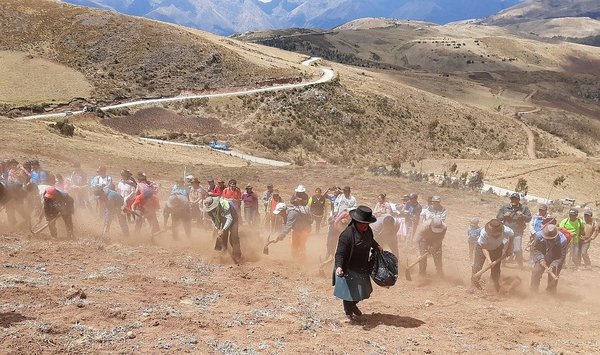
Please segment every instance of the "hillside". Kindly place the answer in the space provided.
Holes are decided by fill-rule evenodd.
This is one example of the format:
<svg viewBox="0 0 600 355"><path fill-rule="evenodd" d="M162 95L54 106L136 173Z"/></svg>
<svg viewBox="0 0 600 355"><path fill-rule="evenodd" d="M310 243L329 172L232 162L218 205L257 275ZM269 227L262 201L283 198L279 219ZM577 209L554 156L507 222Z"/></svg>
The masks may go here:
<svg viewBox="0 0 600 355"><path fill-rule="evenodd" d="M379 73L378 77L387 77L409 86L451 99L459 103L511 116L522 116L522 120L533 128L539 157L549 157L573 153L572 147L584 154L595 155L600 154L600 148L595 142L600 131L598 102L600 93L599 81L600 49L561 42L519 37L502 28L471 24L453 24L442 26L425 23L402 21L381 21L367 19L353 22L332 31L290 33L274 31L248 33L236 37L247 41L318 56ZM568 127L581 127L575 130Z"/></svg>
<svg viewBox="0 0 600 355"><path fill-rule="evenodd" d="M506 28L512 31L535 35L543 37L580 38L592 37L600 35L600 2L592 0L554 1L550 0L527 0L486 19L482 23Z"/></svg>
<svg viewBox="0 0 600 355"><path fill-rule="evenodd" d="M10 108L26 103L34 103L47 106L78 99L77 105L88 101L99 103L129 100L133 98L171 96L186 92L217 90L224 87L251 86L266 79L299 76L300 72L286 64L282 64L275 61L253 61L200 34L193 34L186 30L155 22L121 15L111 12L78 7L47 0L4 0L0 15L0 51L5 57L26 54L27 58L15 59L3 61L2 69L13 73L11 80L0 79L0 92L9 91L16 82L21 96L0 96L0 102L5 106L0 112L6 114ZM39 86L48 87L48 81L38 76L29 76L28 67L20 64L32 60L49 61L48 67L57 83L46 91L51 92L45 99L38 96ZM75 77L81 84L72 84ZM57 96L62 89L65 93Z"/></svg>
<svg viewBox="0 0 600 355"><path fill-rule="evenodd" d="M518 3L518 0L392 0L247 0L141 0L130 1L118 0L67 0L69 3L115 10L122 13L151 18L196 28L224 35L252 30L277 29L296 27L332 28L355 19L365 17L383 17L422 20L439 23L446 23L459 20L486 17L494 14L501 10Z"/></svg>

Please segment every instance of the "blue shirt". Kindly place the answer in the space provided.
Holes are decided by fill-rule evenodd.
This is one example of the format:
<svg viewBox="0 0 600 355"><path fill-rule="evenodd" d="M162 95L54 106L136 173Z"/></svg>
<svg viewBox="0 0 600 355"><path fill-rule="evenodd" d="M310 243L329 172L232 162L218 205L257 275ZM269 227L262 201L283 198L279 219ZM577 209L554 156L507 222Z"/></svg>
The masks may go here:
<svg viewBox="0 0 600 355"><path fill-rule="evenodd" d="M39 185L39 184L43 184L46 182L47 176L46 172L42 170L38 171L32 170L30 173L30 178L31 182L32 182Z"/></svg>
<svg viewBox="0 0 600 355"><path fill-rule="evenodd" d="M473 227L469 226L467 230L467 234L468 238L466 239L470 242L477 242L481 232L482 228L480 227Z"/></svg>

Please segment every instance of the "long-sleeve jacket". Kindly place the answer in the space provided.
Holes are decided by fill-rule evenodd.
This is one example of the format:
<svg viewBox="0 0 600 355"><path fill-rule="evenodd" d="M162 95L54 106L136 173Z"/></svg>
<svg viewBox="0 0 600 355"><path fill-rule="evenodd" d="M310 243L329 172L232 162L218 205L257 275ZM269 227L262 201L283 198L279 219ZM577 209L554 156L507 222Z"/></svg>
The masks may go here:
<svg viewBox="0 0 600 355"><path fill-rule="evenodd" d="M564 263L568 249L568 240L560 231L554 240L547 240L542 236L541 232L537 232L535 235L534 243L532 247L532 258L535 263L544 260L548 266L556 266L561 265Z"/></svg>
<svg viewBox="0 0 600 355"><path fill-rule="evenodd" d="M285 236L293 230L300 231L306 230L310 230L312 221L310 210L308 206L295 206L287 208L287 218L284 225L283 230L280 232L278 237Z"/></svg>
<svg viewBox="0 0 600 355"><path fill-rule="evenodd" d="M531 221L532 217L531 213L528 207L521 204L515 207L510 204L506 204L500 208L497 215L497 219L503 222L505 226L510 227L514 232L516 236L522 236L522 235L526 228L528 223Z"/></svg>
<svg viewBox="0 0 600 355"><path fill-rule="evenodd" d="M233 224L238 222L238 217L236 209L231 201L224 199L220 199L218 207L212 211L207 214L211 219L215 228L219 230L228 230Z"/></svg>
<svg viewBox="0 0 600 355"><path fill-rule="evenodd" d="M74 213L74 202L73 198L66 193L57 190L55 197L51 199L47 198L44 198L43 206L44 214L47 218L52 218L56 216L60 213L64 215L70 215Z"/></svg>
<svg viewBox="0 0 600 355"><path fill-rule="evenodd" d="M352 222L340 235L335 256L335 268L340 267L345 272L349 269L356 271L368 272L368 260L371 250L377 248L379 245L373 236L373 232L370 227L367 230L364 234L360 234Z"/></svg>

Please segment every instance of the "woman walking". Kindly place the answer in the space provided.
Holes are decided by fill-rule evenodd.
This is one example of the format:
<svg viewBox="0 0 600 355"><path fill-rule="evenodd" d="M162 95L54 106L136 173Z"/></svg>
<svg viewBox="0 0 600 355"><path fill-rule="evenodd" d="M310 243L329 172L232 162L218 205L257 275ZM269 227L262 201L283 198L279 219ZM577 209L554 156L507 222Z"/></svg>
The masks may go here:
<svg viewBox="0 0 600 355"><path fill-rule="evenodd" d="M362 312L358 309L357 304L360 301L369 298L372 291L372 287L369 275L369 263L368 261L371 250L376 248L381 249L378 243L374 240L372 231L369 224L376 221L371 209L365 206L360 206L350 212L351 222L348 226L342 233L339 238L335 259L334 288L334 295L343 300L343 304L346 317L349 321L353 320L355 316L361 316Z"/></svg>

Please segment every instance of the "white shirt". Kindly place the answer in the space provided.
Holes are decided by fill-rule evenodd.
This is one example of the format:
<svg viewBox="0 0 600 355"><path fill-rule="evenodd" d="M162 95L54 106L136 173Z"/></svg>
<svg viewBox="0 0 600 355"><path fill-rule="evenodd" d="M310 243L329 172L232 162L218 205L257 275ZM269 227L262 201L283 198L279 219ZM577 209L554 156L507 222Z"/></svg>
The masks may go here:
<svg viewBox="0 0 600 355"><path fill-rule="evenodd" d="M354 196L350 195L351 196L347 197L343 194L340 194L336 199L334 203L334 216L336 216L340 213L346 210L348 210L357 207L357 202Z"/></svg>
<svg viewBox="0 0 600 355"><path fill-rule="evenodd" d="M504 243L504 249L508 248L508 243L509 239L514 237L514 233L512 229L506 226L504 226L503 236L499 238L495 238L491 237L486 233L485 228L482 228L478 240L478 244L484 249L490 251L498 249Z"/></svg>
<svg viewBox="0 0 600 355"><path fill-rule="evenodd" d="M131 185L126 183L122 181L120 181L117 186L117 192L125 199L131 194L135 191L135 187L131 186Z"/></svg>

